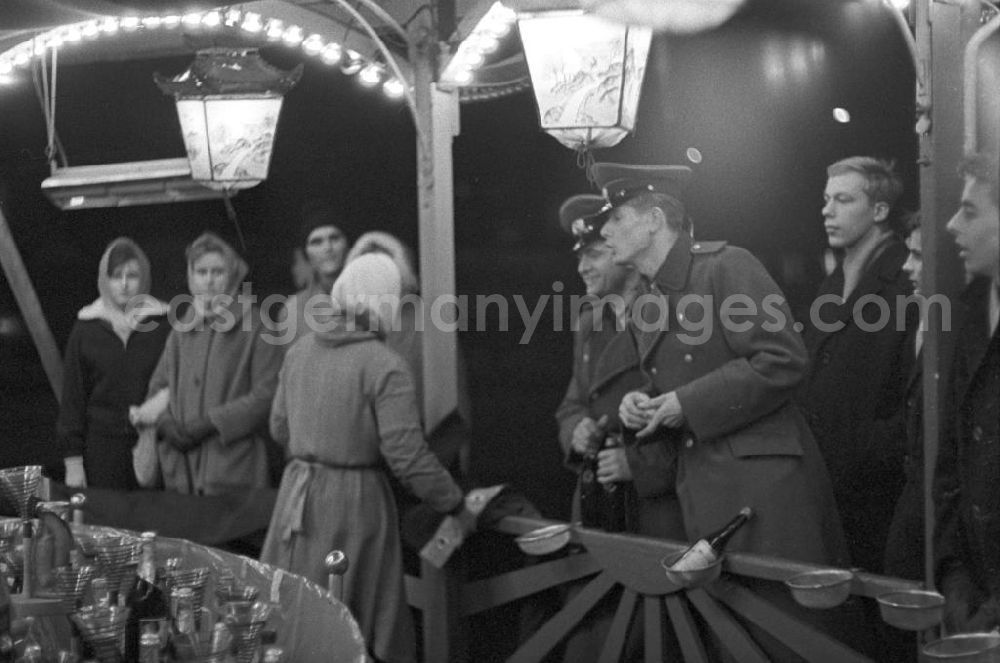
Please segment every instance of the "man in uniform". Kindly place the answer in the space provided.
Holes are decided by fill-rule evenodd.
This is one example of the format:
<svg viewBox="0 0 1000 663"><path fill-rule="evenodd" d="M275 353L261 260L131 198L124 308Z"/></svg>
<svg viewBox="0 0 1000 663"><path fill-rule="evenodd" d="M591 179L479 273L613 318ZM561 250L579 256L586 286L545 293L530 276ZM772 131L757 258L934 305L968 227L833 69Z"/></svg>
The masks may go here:
<svg viewBox="0 0 1000 663"><path fill-rule="evenodd" d="M629 265L616 264L600 233L609 211L602 195L586 194L570 197L560 208L560 225L576 239L573 249L578 258L578 271L587 289L574 338L574 365L572 377L565 396L556 413L560 440L568 467L578 472L588 472L583 459L600 448L606 435L620 431L621 426L617 411L620 400L628 391L644 387L644 376L633 367L612 365L603 361L604 348L616 336L623 333L631 304L638 293L639 273ZM621 490L635 490L637 497L637 522L630 529L641 534L683 540L684 532L674 489L675 451L667 445L630 445L600 450L597 454L597 482L602 485L619 484ZM573 521L580 520L579 489L574 497Z"/></svg>
<svg viewBox="0 0 1000 663"><path fill-rule="evenodd" d="M680 191L692 172L683 166L634 166L598 163L593 172L612 210L601 232L618 263L634 265L649 289L634 302L627 333L611 339L600 360L614 366L638 368L649 387L626 393L619 406L621 420L641 441L657 433L669 433L660 445L672 445L677 457L676 490L688 539L694 541L721 527L747 505L754 509L755 517L730 540L729 548L815 563L834 564L846 562L843 538L825 466L806 423L790 399L806 370L807 356L782 293L758 260L747 251L718 242L694 241L684 227L685 212Z"/></svg>

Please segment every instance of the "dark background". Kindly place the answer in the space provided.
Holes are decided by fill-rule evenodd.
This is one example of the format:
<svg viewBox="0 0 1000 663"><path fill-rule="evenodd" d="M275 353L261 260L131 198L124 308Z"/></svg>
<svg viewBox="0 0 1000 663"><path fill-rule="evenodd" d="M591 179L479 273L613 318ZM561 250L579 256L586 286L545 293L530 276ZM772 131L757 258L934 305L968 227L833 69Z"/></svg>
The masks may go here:
<svg viewBox="0 0 1000 663"><path fill-rule="evenodd" d="M912 67L902 40L885 9L875 2L780 1L754 3L724 28L702 37L654 39L635 133L617 147L597 152L597 160L642 163L689 163L696 173L687 198L699 239L723 239L752 250L799 307L819 284L825 239L820 216L826 164L859 153L896 158L907 185L905 206L917 201ZM566 197L590 188L572 153L539 130L530 92L502 99L464 104L454 150L457 294L507 296L511 312L509 331L500 331L494 308L487 331L462 332L475 418L472 472L481 483L509 482L526 492L547 516L566 516L573 477L561 469L553 414L570 376L571 333L556 330L551 304L528 343L512 297L520 294L531 307L559 281L569 294L582 292L568 238L559 231L555 212ZM393 232L411 246L417 246L415 138L407 106L361 86L338 71L275 46L264 50L265 59L284 69L305 60L304 78L285 100L268 181L234 198L255 290L260 295L293 292L290 267L301 204L313 196L334 201L344 212L343 226L352 237L372 228ZM43 198L38 185L48 174L43 117L30 82L0 88L0 200L60 348L65 342L77 310L96 297L96 267L105 245L117 235L131 235L151 256L155 295L165 299L186 291L182 248L205 229L212 229L236 243L236 234L220 202L60 212ZM188 58L61 67L56 124L72 166L183 156L184 152L173 105L152 83L152 73L177 74L192 60ZM5 281L0 281L0 467L40 461L61 472L53 431L56 405L29 337L16 329L17 307ZM831 112L838 106L850 112L850 123L836 123ZM686 151L693 146L704 156L700 165L687 162Z"/></svg>

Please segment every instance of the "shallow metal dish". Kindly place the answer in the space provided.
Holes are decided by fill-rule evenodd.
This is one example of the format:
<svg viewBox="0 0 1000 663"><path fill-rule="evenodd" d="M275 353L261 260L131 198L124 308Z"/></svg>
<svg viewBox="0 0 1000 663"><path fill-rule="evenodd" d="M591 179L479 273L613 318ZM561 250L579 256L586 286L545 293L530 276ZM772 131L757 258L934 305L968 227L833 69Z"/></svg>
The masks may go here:
<svg viewBox="0 0 1000 663"><path fill-rule="evenodd" d="M555 524L533 530L517 537L515 541L523 552L530 555L543 555L555 552L566 546L570 539L570 524Z"/></svg>
<svg viewBox="0 0 1000 663"><path fill-rule="evenodd" d="M685 552L668 555L661 560L661 564L668 579L674 584L684 588L693 588L705 585L718 579L721 573L723 556L718 557L715 561L703 567L685 570L676 570L671 568Z"/></svg>
<svg viewBox="0 0 1000 663"><path fill-rule="evenodd" d="M826 609L835 607L843 603L850 594L851 585L854 575L851 571L840 569L825 569L799 574L785 580L785 584L789 587L794 598L799 604L809 608Z"/></svg>
<svg viewBox="0 0 1000 663"><path fill-rule="evenodd" d="M946 661L950 663L1000 663L1000 633L991 632L989 633L970 633L951 635L929 643L923 647L924 658L930 661Z"/></svg>
<svg viewBox="0 0 1000 663"><path fill-rule="evenodd" d="M944 602L944 597L937 592L921 590L894 591L876 597L883 620L887 623L899 629L915 631L922 631L937 625L943 620Z"/></svg>

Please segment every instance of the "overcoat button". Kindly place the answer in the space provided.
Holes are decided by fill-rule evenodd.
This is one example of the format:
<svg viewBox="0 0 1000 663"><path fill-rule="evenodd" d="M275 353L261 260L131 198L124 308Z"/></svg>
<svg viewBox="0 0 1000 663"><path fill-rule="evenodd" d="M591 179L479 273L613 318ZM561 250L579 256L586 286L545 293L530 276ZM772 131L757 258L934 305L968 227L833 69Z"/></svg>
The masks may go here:
<svg viewBox="0 0 1000 663"><path fill-rule="evenodd" d="M983 430L981 426L975 426L972 433L973 440L979 443L982 439Z"/></svg>
<svg viewBox="0 0 1000 663"><path fill-rule="evenodd" d="M694 444L694 440L690 437L686 438L684 443L686 448L692 448Z"/></svg>
<svg viewBox="0 0 1000 663"><path fill-rule="evenodd" d="M685 363L691 363L693 360L693 356L690 354L685 354L683 359Z"/></svg>
<svg viewBox="0 0 1000 663"><path fill-rule="evenodd" d="M658 372L656 367L652 367L650 370L650 373L654 375L658 374L656 373Z"/></svg>

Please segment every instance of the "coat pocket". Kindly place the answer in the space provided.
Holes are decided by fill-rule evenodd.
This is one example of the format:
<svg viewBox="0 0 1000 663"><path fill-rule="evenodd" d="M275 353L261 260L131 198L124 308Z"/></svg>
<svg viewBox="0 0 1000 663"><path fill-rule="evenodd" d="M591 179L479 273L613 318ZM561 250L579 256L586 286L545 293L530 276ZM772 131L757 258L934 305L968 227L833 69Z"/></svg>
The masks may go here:
<svg viewBox="0 0 1000 663"><path fill-rule="evenodd" d="M733 456L738 458L754 456L770 456L774 455L789 456L803 456L803 447L794 427L755 424L727 437L727 441Z"/></svg>

